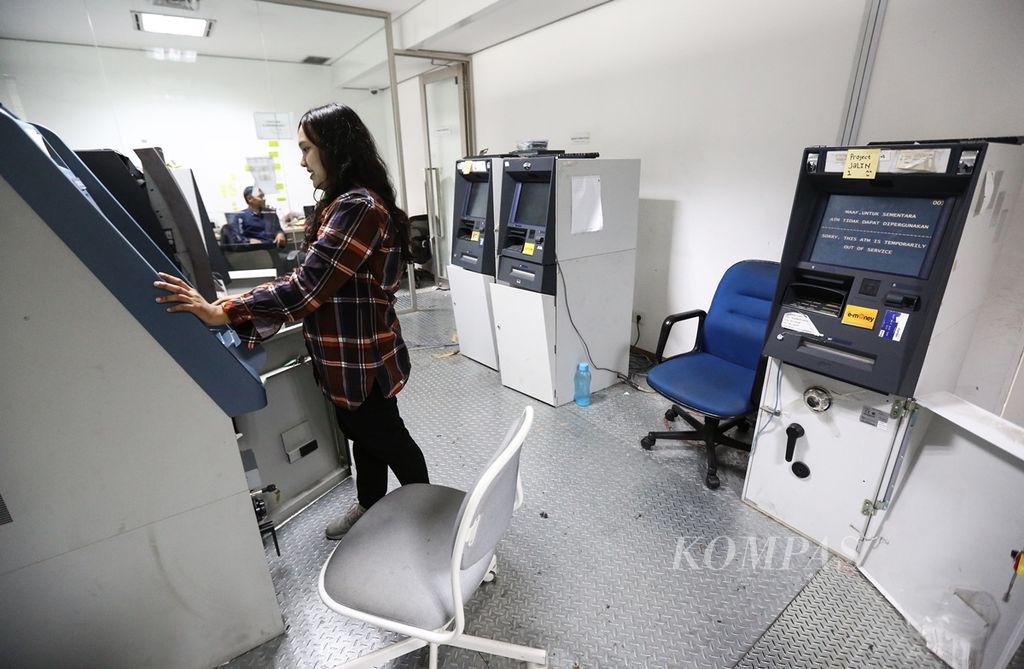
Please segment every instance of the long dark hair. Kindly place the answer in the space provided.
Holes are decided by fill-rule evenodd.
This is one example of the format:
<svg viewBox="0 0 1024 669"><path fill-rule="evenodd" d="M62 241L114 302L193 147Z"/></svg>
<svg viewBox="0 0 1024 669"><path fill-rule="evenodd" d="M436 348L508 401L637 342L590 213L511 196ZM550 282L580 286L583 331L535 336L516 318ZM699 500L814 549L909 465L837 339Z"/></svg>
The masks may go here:
<svg viewBox="0 0 1024 669"><path fill-rule="evenodd" d="M375 193L382 201L395 225L403 262L412 262L412 255L409 247L410 227L407 214L397 206L395 192L383 161L380 156L369 130L353 110L345 105L332 103L306 111L298 123L310 142L316 146L326 175L325 183L321 186L323 194L316 203L313 216L306 219L305 238L308 245L315 241L322 212L335 198L352 189L365 188Z"/></svg>

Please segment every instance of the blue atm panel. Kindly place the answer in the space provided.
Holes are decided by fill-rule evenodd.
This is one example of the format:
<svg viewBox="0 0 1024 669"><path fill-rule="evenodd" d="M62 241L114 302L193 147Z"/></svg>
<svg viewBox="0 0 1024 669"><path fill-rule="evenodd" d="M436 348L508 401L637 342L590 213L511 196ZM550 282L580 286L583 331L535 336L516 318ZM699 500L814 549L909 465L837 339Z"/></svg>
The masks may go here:
<svg viewBox="0 0 1024 669"><path fill-rule="evenodd" d="M263 352L239 349L237 335L228 326L210 330L195 318L166 312L166 306L154 302L158 292L151 286L159 271L181 277L180 271L118 203L73 152L52 131L20 121L0 107L0 173L34 211L161 346L229 416L238 416L266 406L265 389L250 363L256 364Z"/></svg>

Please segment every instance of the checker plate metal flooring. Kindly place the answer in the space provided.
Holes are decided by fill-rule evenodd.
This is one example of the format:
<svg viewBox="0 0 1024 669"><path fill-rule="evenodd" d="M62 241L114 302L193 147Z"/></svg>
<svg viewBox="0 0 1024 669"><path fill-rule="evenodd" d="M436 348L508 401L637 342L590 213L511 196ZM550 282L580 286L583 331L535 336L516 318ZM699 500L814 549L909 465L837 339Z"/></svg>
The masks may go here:
<svg viewBox="0 0 1024 669"><path fill-rule="evenodd" d="M552 669L719 667L942 667L883 598L851 567L808 546L807 542L740 501L746 455L722 447L722 489L712 492L703 485L704 450L692 445L658 443L651 453L641 450L638 439L648 431L664 429L665 400L621 384L596 393L591 407L551 407L502 386L498 373L453 352L454 323L447 291L424 290L418 296L420 311L400 316L414 364L410 383L398 398L403 417L425 454L433 482L464 489L470 486L523 406L533 406L537 415L521 461L525 500L498 549L499 573L494 583L482 585L467 606L467 633L546 648ZM397 640L396 636L332 613L318 600L316 580L334 545L322 536L325 524L354 501L354 487L348 479L278 530L281 558L267 541L267 558L286 624L285 634L227 663L228 667L329 667ZM447 668L494 669L521 667L519 663L460 649L441 649L440 666ZM425 650L391 662L390 669L426 666ZM757 561L772 541L778 547L774 559Z"/></svg>

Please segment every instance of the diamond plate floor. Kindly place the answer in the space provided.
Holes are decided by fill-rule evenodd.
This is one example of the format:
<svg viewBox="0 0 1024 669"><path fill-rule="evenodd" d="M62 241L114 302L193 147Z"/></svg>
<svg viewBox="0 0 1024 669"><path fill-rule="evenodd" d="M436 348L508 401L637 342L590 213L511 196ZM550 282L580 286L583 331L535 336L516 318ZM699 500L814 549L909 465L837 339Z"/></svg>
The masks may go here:
<svg viewBox="0 0 1024 669"><path fill-rule="evenodd" d="M754 645L737 665L739 669L786 667L797 669L827 667L894 669L941 669L947 665L925 648L917 633L875 588L852 565L833 557L817 574L785 610L777 621Z"/></svg>
<svg viewBox="0 0 1024 669"><path fill-rule="evenodd" d="M817 593L822 587L854 609L879 596L849 579L834 584L832 563L797 536L740 501L746 457L722 448L722 488L714 493L703 486L703 450L689 445L659 443L651 453L641 450L638 439L648 431L663 429L666 401L621 384L597 393L590 407L570 405L555 409L502 386L497 372L450 352L454 325L448 292L429 290L417 294L420 311L400 316L413 361L412 378L398 399L406 423L424 451L433 482L468 489L507 428L526 404L535 407L535 422L523 454L524 503L499 547L499 578L481 588L467 606L467 633L547 648L552 669L786 666L772 654L785 638L801 638L809 621L847 634L855 620L852 615L834 616L835 600ZM268 542L267 557L286 623L285 634L231 661L228 667L329 667L383 645L396 637L329 612L315 592L319 571L334 545L323 538L324 524L354 501L353 482L345 481L280 529L281 558ZM871 657L930 658L910 632L891 623L874 646L850 644L825 651L815 666L872 666ZM518 663L459 649L441 649L442 668L495 669L521 667ZM425 654L405 657L388 665L391 669L425 666ZM757 560L772 543L777 547L774 560ZM855 629L866 635L872 626L860 621Z"/></svg>

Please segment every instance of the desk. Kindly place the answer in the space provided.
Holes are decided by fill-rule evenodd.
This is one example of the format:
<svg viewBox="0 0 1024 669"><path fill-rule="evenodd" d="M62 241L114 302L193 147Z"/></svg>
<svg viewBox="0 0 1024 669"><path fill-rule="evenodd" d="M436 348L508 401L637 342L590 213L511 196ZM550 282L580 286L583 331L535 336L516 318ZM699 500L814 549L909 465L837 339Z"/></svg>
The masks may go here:
<svg viewBox="0 0 1024 669"><path fill-rule="evenodd" d="M287 239L287 244L291 247L296 249L300 248L301 244L304 240L305 228L304 220L298 220L298 221L282 225L282 231L285 235Z"/></svg>

